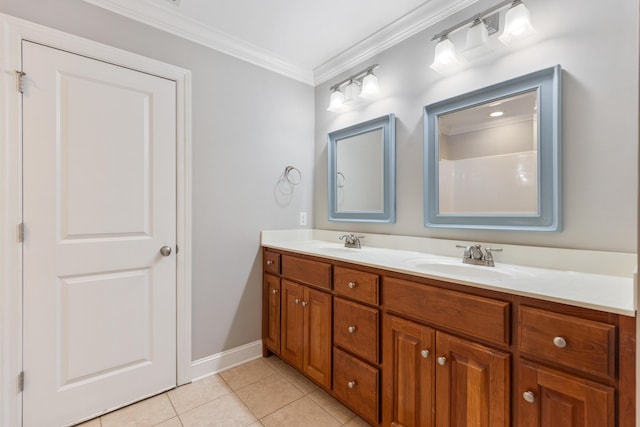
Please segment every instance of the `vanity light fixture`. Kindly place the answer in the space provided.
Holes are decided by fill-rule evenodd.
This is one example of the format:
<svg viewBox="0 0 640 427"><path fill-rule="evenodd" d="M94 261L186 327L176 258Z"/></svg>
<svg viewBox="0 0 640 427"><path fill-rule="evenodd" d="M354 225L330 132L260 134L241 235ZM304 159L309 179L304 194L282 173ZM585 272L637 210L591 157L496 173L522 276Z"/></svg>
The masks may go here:
<svg viewBox="0 0 640 427"><path fill-rule="evenodd" d="M498 38L506 45L536 33L530 21L530 14L522 0L504 0L490 8L435 35L431 40L437 42L434 58L431 68L442 73L450 72L458 63L454 45L449 39L449 35L471 24L468 28L466 49L461 53L469 60L473 60L491 52L492 50L488 43L489 36L499 31L499 11L510 6L505 16L505 28L502 34Z"/></svg>
<svg viewBox="0 0 640 427"><path fill-rule="evenodd" d="M374 70L379 67L379 64L374 64L330 87L330 103L327 111L340 112L345 110L350 106L357 104L361 98L366 99L370 99L374 98L379 94L380 88L378 77L374 74Z"/></svg>
<svg viewBox="0 0 640 427"><path fill-rule="evenodd" d="M331 90L330 100L330 104L327 110L334 112L338 112L342 110L345 99L344 93L337 87L333 87Z"/></svg>
<svg viewBox="0 0 640 427"><path fill-rule="evenodd" d="M374 73L373 75L373 70L370 70L365 76L362 81L362 86L361 91L359 97L366 99L370 99L375 98L378 94L380 89L378 77Z"/></svg>
<svg viewBox="0 0 640 427"><path fill-rule="evenodd" d="M515 41L524 39L536 33L535 30L531 24L529 10L521 0L515 0L506 14L505 19L505 28L503 34L499 36L499 40L508 46Z"/></svg>
<svg viewBox="0 0 640 427"><path fill-rule="evenodd" d="M488 45L488 31L487 27L480 18L476 18L467 32L467 37L466 48L462 53L467 59L472 60L480 57L493 51Z"/></svg>
<svg viewBox="0 0 640 427"><path fill-rule="evenodd" d="M436 71L442 73L447 73L455 70L459 64L454 45L448 38L446 33L445 35L441 36L437 45L436 45L434 61L430 67Z"/></svg>

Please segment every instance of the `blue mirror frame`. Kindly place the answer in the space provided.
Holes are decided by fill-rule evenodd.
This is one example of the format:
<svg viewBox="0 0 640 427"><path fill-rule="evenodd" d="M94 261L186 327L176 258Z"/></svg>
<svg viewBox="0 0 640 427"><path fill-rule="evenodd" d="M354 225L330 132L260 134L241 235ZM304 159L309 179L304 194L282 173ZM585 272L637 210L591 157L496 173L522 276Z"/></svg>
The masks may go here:
<svg viewBox="0 0 640 427"><path fill-rule="evenodd" d="M561 231L561 66L557 65L552 67L529 74L429 105L424 108L424 199L425 227L474 229L524 230L529 231ZM441 214L439 206L439 161L438 116L535 90L538 96L538 163L538 212L534 214Z"/></svg>
<svg viewBox="0 0 640 427"><path fill-rule="evenodd" d="M328 134L328 208L330 221L365 222L395 223L395 114L387 115L332 132ZM370 132L382 129L383 141L383 209L374 211L357 210L351 211L338 211L338 193L337 142L343 139L353 137Z"/></svg>

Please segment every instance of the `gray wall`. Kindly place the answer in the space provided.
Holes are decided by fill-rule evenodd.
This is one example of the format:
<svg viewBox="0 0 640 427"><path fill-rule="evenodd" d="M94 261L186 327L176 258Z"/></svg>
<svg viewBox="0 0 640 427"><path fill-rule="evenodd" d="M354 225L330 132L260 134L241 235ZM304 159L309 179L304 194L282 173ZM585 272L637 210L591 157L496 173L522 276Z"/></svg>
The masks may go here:
<svg viewBox="0 0 640 427"><path fill-rule="evenodd" d="M495 1L480 0L471 10L459 14L395 46L349 71L356 72L373 63L381 64L377 71L383 93L382 99L339 115L328 111L329 87L352 73L348 72L316 87L315 154L316 163L314 191L315 227L366 232L557 247L636 252L637 232L638 83L638 1L526 0L537 32L537 41L519 49L503 47L482 61L477 61L458 73L444 77L430 69L435 46L430 40L434 34L496 3ZM557 233L431 229L423 227L422 142L422 107L428 104L556 64L563 66L563 157L564 231ZM397 224L370 224L331 222L327 220L326 133L389 113L397 115ZM466 32L462 30L450 38L463 47Z"/></svg>
<svg viewBox="0 0 640 427"><path fill-rule="evenodd" d="M193 275L193 360L260 339L261 333L261 257L259 253L259 234L261 229L288 229L297 227L298 211L307 211L311 222L313 147L313 88L309 86L111 13L78 0L0 0L0 12L15 16L192 70L193 96ZM302 172L302 181L289 197L276 191L277 182L287 165L293 165Z"/></svg>

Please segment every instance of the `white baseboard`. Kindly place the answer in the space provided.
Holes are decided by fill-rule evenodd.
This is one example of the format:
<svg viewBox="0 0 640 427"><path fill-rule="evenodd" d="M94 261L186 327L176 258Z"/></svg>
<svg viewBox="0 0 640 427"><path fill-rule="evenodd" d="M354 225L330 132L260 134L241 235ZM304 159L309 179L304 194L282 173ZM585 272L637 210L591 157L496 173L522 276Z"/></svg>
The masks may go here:
<svg viewBox="0 0 640 427"><path fill-rule="evenodd" d="M192 382L215 374L255 359L262 357L262 341L259 340L228 350L192 362L191 367L191 374Z"/></svg>

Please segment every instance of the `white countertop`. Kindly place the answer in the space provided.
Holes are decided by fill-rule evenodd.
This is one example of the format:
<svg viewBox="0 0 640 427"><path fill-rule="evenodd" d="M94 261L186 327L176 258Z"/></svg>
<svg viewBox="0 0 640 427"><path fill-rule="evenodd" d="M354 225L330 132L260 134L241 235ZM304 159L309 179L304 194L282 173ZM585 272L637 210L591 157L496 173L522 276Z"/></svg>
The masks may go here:
<svg viewBox="0 0 640 427"><path fill-rule="evenodd" d="M261 244L266 247L368 266L421 277L438 279L479 288L503 292L613 313L635 316L636 308L636 288L635 284L636 254L616 253L507 245L483 244L484 247L502 247L504 252L494 253L496 267L474 266L462 263L462 250L455 248L456 244L470 243L438 239L368 234L362 240L362 249L347 249L337 238L342 232L321 230L285 230L281 231L263 231ZM523 258L524 262L514 263L513 258ZM378 247L381 243L386 247Z"/></svg>

